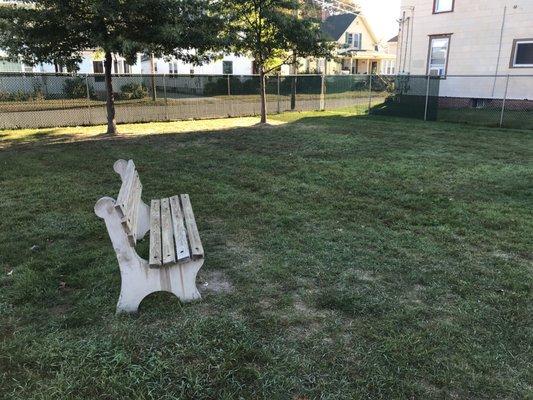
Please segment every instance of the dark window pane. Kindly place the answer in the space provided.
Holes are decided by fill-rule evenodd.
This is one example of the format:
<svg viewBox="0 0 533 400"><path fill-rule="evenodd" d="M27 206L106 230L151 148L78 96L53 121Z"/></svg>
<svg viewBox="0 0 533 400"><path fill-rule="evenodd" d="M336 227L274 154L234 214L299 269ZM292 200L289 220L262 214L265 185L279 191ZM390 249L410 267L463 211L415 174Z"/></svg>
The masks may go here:
<svg viewBox="0 0 533 400"><path fill-rule="evenodd" d="M233 74L233 62L231 61L223 61L223 74Z"/></svg>
<svg viewBox="0 0 533 400"><path fill-rule="evenodd" d="M533 65L533 43L517 43L516 54L516 58L515 65Z"/></svg>
<svg viewBox="0 0 533 400"><path fill-rule="evenodd" d="M100 61L93 61L93 69L94 73L102 73L104 72L103 63Z"/></svg>

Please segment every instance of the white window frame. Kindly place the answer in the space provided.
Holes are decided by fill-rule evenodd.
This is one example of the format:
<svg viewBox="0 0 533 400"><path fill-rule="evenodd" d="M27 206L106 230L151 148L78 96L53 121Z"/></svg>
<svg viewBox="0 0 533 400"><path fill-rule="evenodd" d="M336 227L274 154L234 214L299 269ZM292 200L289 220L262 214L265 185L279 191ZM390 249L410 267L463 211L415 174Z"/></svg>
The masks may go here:
<svg viewBox="0 0 533 400"><path fill-rule="evenodd" d="M515 39L513 43L512 55L511 66L513 68L533 68L533 64L517 64L516 62L518 54L518 45L521 44L533 44L533 39Z"/></svg>
<svg viewBox="0 0 533 400"><path fill-rule="evenodd" d="M178 62L176 61L173 61L169 62L169 74L178 74Z"/></svg>
<svg viewBox="0 0 533 400"><path fill-rule="evenodd" d="M451 35L448 34L444 35L429 35L429 44L427 64L427 75L436 75L443 78L447 76L448 71L449 51L450 51ZM443 66L439 65L432 65L431 60L432 56L433 42L436 40L447 40L446 53L445 61ZM437 74L434 74L433 71L437 71Z"/></svg>
<svg viewBox="0 0 533 400"><path fill-rule="evenodd" d="M353 36L352 47L356 49L361 49L362 47L362 34L360 33L354 33ZM356 39L357 37L357 41ZM357 42L357 46L356 44Z"/></svg>
<svg viewBox="0 0 533 400"><path fill-rule="evenodd" d="M442 0L434 0L433 9L433 13L435 14L451 12L454 12L455 0L451 0L450 8L448 9L444 9L440 10L439 7L439 3L440 5Z"/></svg>

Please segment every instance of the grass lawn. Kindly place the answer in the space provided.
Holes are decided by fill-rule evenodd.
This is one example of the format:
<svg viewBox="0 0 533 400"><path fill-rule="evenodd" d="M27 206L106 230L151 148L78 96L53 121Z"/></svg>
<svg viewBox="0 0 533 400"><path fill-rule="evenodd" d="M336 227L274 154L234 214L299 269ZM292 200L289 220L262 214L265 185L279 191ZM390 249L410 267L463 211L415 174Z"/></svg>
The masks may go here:
<svg viewBox="0 0 533 400"><path fill-rule="evenodd" d="M465 108L463 109L438 109L438 120L442 121L457 122L476 125L499 127L501 115L501 110L497 109L487 109ZM506 110L504 114L503 125L505 127L520 129L533 129L533 110L528 111Z"/></svg>
<svg viewBox="0 0 533 400"><path fill-rule="evenodd" d="M255 118L119 126L123 134L115 139L98 135L103 127L0 131L0 398L19 399L410 399L519 399L533 396L531 298L533 255L532 251L533 139L532 131L504 130L390 118L355 116L348 111L284 114L271 118L277 125L264 128L254 126ZM158 294L145 299L137 316L114 316L120 281L117 262L104 225L93 213L94 202L103 195L117 196L121 181L111 168L117 158L134 158L144 185L144 200L189 192L206 254L206 262L198 277L203 301L182 305L170 295ZM138 252L147 255L147 243L141 243Z"/></svg>

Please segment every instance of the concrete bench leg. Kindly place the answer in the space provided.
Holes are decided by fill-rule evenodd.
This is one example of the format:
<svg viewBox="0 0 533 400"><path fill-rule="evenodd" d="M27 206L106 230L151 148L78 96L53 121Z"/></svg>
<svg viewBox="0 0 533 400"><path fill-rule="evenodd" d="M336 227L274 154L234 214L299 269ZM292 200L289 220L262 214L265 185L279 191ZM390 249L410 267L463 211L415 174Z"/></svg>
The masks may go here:
<svg viewBox="0 0 533 400"><path fill-rule="evenodd" d="M149 294L160 291L171 292L183 302L195 300L201 298L196 286L196 276L204 261L203 259L176 264L160 268L150 268L147 261L138 256L134 248L130 243L121 225L121 219L114 206L115 202L112 198L104 197L95 204L95 211L97 215L105 220L106 226L115 251L117 256L121 274L121 290L116 312L136 313L141 302Z"/></svg>
<svg viewBox="0 0 533 400"><path fill-rule="evenodd" d="M129 313L133 312L137 312L139 305L144 298L152 293L162 291L172 293L182 301L187 302L202 298L196 287L196 276L203 263L203 260L174 265L155 269L149 267L147 261L143 260L142 265L120 264L121 278L121 291L117 307L117 313L125 312Z"/></svg>

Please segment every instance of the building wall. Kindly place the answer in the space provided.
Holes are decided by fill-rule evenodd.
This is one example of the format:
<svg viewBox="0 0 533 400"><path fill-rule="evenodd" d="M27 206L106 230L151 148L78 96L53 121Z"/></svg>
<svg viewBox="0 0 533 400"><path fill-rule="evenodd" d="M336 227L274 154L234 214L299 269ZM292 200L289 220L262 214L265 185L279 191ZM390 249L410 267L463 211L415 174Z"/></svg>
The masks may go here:
<svg viewBox="0 0 533 400"><path fill-rule="evenodd" d="M163 58L156 58L155 61L157 68L157 74L170 74L170 63L177 63L177 74L190 74L192 68L194 74L203 75L223 75L223 61L233 61L233 75L251 75L253 71L252 70L253 61L251 58L232 55L225 55L223 58L198 66L186 63L180 60L171 59L170 61ZM142 62L142 73L148 74L152 73L150 60L146 60Z"/></svg>
<svg viewBox="0 0 533 400"><path fill-rule="evenodd" d="M427 73L429 42L429 35L451 34L447 70L448 79L441 81L441 95L486 98L503 96L506 84L504 78L459 78L452 75L533 75L533 68L510 68L510 63L514 39L533 38L533 0L455 0L454 12L433 14L433 0L402 0L402 11L410 21L403 24L403 35L400 31L398 54L398 71L415 75L423 75ZM516 98L528 97L533 99L533 78L520 80L526 87L509 88L508 96ZM501 53L498 61L501 30L505 7L507 7L501 43Z"/></svg>
<svg viewBox="0 0 533 400"><path fill-rule="evenodd" d="M360 17L354 18L354 20L346 30L345 32L350 33L362 33L362 50L374 50L375 46L377 43L370 33L367 27ZM345 35L343 34L336 42L342 47L345 43Z"/></svg>
<svg viewBox="0 0 533 400"><path fill-rule="evenodd" d="M78 74L90 74L94 73L93 61L104 61L100 52L87 51L83 52L83 56L82 60L78 65ZM55 73L55 66L50 63L45 63L37 65L33 68L33 72ZM136 63L130 66L130 73L135 74L141 74L141 54L137 55L137 59ZM124 58L120 56L114 55L113 58L120 62L125 62ZM115 70L114 64L113 62L112 69L112 73L118 73Z"/></svg>

